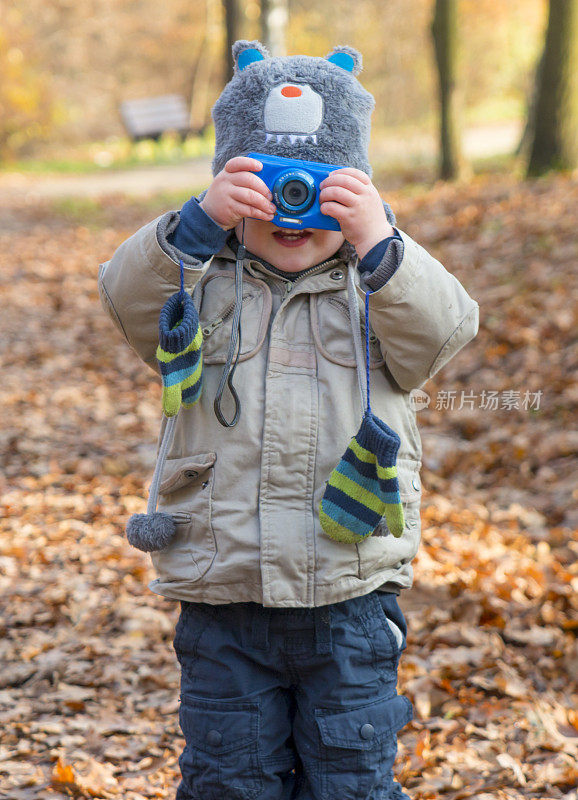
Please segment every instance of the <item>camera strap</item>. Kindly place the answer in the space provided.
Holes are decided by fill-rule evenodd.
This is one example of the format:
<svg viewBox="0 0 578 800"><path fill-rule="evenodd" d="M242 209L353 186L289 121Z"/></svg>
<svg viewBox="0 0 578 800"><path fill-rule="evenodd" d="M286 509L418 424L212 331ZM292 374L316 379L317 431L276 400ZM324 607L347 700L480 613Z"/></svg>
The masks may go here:
<svg viewBox="0 0 578 800"><path fill-rule="evenodd" d="M362 371L363 354L361 338L360 317L357 295L355 284L355 275L357 270L359 258L356 254L355 265L348 263L348 304L355 349L357 378L361 404L363 410L368 403L369 389L369 377L367 380L367 395L365 391L364 378ZM368 315L366 312L366 333L368 326Z"/></svg>
<svg viewBox="0 0 578 800"><path fill-rule="evenodd" d="M237 423L240 416L241 406L240 400L232 382L241 349L241 316L243 292L242 288L243 270L243 263L246 253L244 242L245 219L243 217L241 242L237 251L235 269L235 304L232 323L232 330L226 362L214 400L214 411L219 422L225 427L233 427ZM231 422L227 421L221 411L221 400L224 388L227 382L235 403L235 414ZM231 366L237 342L238 346L235 361Z"/></svg>

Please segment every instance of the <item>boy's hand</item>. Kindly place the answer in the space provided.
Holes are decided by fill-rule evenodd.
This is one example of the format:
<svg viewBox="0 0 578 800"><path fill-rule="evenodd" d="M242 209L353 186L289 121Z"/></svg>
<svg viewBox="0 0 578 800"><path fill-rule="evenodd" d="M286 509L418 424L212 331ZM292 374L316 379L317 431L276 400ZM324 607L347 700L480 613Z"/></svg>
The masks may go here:
<svg viewBox="0 0 578 800"><path fill-rule="evenodd" d="M365 172L354 168L348 167L332 171L320 184L320 211L335 218L339 222L343 235L355 248L360 260L379 242L386 237L396 235L387 219L383 203L377 190Z"/></svg>
<svg viewBox="0 0 578 800"><path fill-rule="evenodd" d="M262 162L252 158L241 156L228 160L222 171L216 175L204 198L199 205L218 225L226 230L232 229L246 216L270 221L276 212L276 207L271 201L272 195L267 185L253 173L262 169Z"/></svg>

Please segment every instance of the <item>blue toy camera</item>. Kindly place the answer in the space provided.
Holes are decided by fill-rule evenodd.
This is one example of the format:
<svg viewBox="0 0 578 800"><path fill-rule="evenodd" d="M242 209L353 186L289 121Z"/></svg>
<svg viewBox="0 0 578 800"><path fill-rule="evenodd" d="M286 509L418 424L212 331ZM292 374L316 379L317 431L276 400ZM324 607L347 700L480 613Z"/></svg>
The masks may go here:
<svg viewBox="0 0 578 800"><path fill-rule="evenodd" d="M301 229L310 228L340 231L339 223L334 217L321 213L319 202L319 185L331 172L341 167L325 163L280 157L251 151L247 155L260 161L263 165L263 169L255 174L263 180L271 191L273 196L273 202L278 210L271 221L282 227Z"/></svg>

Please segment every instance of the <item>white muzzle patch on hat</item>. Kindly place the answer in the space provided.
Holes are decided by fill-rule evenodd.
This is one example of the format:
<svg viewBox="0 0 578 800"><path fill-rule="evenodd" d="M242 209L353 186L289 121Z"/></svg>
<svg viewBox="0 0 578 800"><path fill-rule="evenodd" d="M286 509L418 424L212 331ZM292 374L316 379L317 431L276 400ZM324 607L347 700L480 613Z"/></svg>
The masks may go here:
<svg viewBox="0 0 578 800"><path fill-rule="evenodd" d="M310 141L317 145L317 137L315 133L321 125L323 120L323 101L321 95L316 92L307 84L301 84L285 82L274 87L269 93L265 102L264 111L264 122L266 137L265 141L274 140L280 142L287 137L291 143Z"/></svg>

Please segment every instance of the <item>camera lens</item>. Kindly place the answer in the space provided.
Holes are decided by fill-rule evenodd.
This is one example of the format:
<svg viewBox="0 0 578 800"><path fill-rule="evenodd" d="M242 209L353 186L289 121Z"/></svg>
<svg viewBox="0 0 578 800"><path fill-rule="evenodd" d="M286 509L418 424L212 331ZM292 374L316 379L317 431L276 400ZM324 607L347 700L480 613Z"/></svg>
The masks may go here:
<svg viewBox="0 0 578 800"><path fill-rule="evenodd" d="M281 172L277 177L273 186L273 196L275 204L286 214L299 215L308 211L314 204L317 192L314 177L303 169L291 169Z"/></svg>
<svg viewBox="0 0 578 800"><path fill-rule="evenodd" d="M302 182L304 181L294 179L287 182L283 188L282 192L283 198L288 205L293 206L301 206L306 200L309 194L308 187Z"/></svg>

